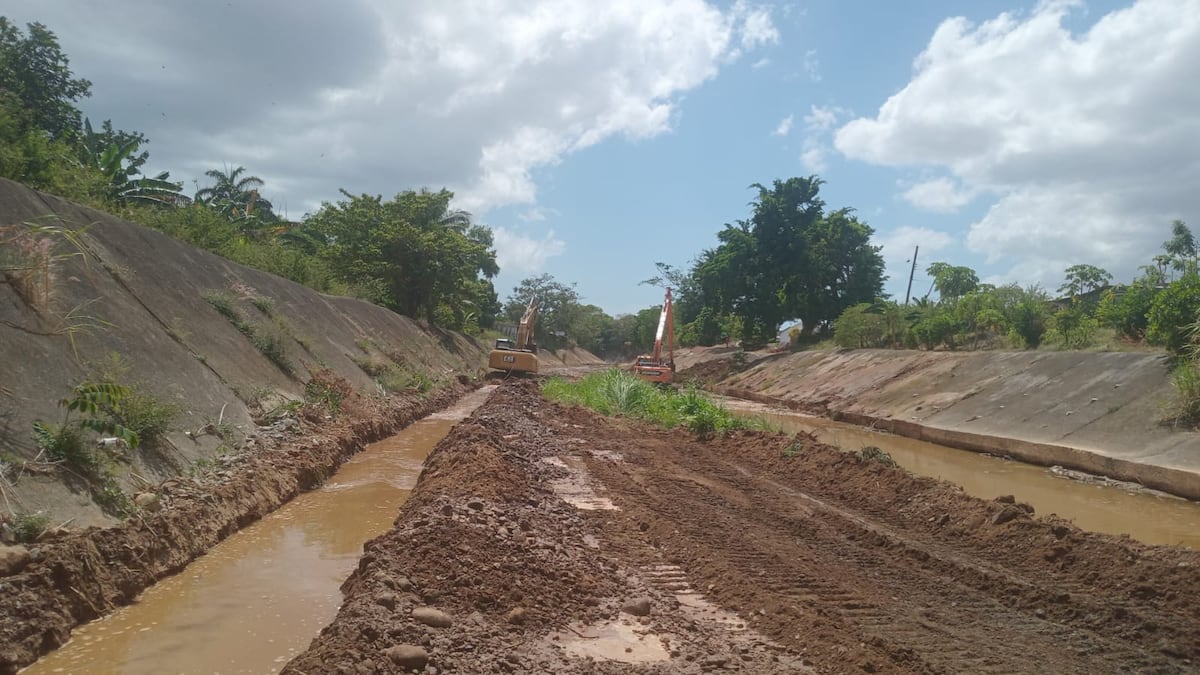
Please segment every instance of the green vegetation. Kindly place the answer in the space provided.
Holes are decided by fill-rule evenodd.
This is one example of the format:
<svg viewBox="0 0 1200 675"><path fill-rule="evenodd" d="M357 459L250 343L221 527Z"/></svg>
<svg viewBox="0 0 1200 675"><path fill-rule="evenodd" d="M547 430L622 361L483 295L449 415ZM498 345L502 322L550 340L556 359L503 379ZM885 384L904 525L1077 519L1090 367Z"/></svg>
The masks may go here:
<svg viewBox="0 0 1200 675"><path fill-rule="evenodd" d="M41 512L17 515L13 524L13 532L17 541L23 543L33 543L48 529L50 523L49 516Z"/></svg>
<svg viewBox="0 0 1200 675"><path fill-rule="evenodd" d="M859 462L875 462L890 467L896 467L898 466L894 459L885 451L875 446L865 446L855 453L855 455Z"/></svg>
<svg viewBox="0 0 1200 675"><path fill-rule="evenodd" d="M255 290L239 283L235 288L239 294L227 291L211 291L204 296L207 302L220 314L228 319L259 351L276 365L285 374L291 375L295 374L295 367L287 353L287 340L295 338L288 323L282 317L273 315L273 300L257 294ZM263 324L256 324L249 320L237 305L242 298L249 301L272 320Z"/></svg>
<svg viewBox="0 0 1200 675"><path fill-rule="evenodd" d="M754 422L739 418L707 397L696 387L690 386L680 391L659 388L636 377L630 373L616 368L599 373L594 373L578 380L571 380L560 377L552 378L543 385L543 393L547 398L564 403L587 407L606 415L623 416L647 421L669 428L684 427L703 437L738 429L757 428Z"/></svg>

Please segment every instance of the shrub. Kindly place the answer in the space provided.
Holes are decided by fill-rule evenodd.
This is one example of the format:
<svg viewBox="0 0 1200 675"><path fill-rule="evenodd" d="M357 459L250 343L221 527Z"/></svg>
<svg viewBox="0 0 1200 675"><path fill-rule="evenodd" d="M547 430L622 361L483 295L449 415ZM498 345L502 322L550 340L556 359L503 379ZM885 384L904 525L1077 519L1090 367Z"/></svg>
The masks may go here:
<svg viewBox="0 0 1200 675"><path fill-rule="evenodd" d="M13 532L18 542L25 543L33 543L49 527L49 516L41 512L23 514L17 516L13 524Z"/></svg>
<svg viewBox="0 0 1200 675"><path fill-rule="evenodd" d="M1189 274L1173 283L1158 293L1153 302L1148 317L1148 327L1146 338L1149 343L1165 346L1169 350L1177 354L1183 353L1188 344L1188 327L1194 323L1200 310L1200 276Z"/></svg>

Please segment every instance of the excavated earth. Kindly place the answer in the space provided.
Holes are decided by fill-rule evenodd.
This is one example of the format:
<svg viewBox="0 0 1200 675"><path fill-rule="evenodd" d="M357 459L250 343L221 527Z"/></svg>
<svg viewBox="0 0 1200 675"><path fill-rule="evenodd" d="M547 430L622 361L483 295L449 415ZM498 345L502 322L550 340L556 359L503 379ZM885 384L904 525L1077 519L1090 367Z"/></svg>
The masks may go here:
<svg viewBox="0 0 1200 675"><path fill-rule="evenodd" d="M548 403L528 381L507 383L438 445L391 531L368 543L359 566L343 586L345 601L335 620L283 672L288 674L426 672L693 673L726 670L754 673L815 672L1192 672L1200 655L1199 552L1088 533L1006 497L990 502L967 496L950 484L915 477L873 459L861 459L810 439L751 431L708 440Z"/></svg>
<svg viewBox="0 0 1200 675"><path fill-rule="evenodd" d="M137 516L116 527L54 532L30 546L29 557L13 574L0 578L0 674L10 674L67 641L74 627L134 601L142 591L160 579L177 572L226 537L279 507L300 493L317 487L344 462L367 444L390 435L414 421L450 405L473 387L463 378L427 395L394 395L387 398L360 396L348 382L327 372L316 376L341 395L337 414L322 406L306 403L279 433L264 435L237 454L228 456L207 472L190 477L174 478L147 489L156 506L142 509Z"/></svg>

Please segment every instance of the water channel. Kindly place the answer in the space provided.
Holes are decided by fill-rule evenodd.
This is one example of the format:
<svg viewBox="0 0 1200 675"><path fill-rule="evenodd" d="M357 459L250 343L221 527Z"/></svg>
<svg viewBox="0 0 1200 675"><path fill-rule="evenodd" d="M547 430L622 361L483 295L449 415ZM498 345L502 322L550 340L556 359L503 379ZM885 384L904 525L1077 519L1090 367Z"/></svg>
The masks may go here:
<svg viewBox="0 0 1200 675"><path fill-rule="evenodd" d="M1053 514L1069 519L1082 529L1111 534L1125 534L1144 543L1178 545L1200 549L1200 503L1144 489L1130 489L1069 479L1051 472L1047 468L968 451L960 450L821 418L794 413L746 401L723 399L723 403L738 414L762 417L787 432L811 432L821 441L850 451L867 446L876 446L889 453L898 465L917 475L936 478L960 485L967 494L987 499L1009 494L1032 505L1040 515Z"/></svg>
<svg viewBox="0 0 1200 675"><path fill-rule="evenodd" d="M334 618L341 601L340 586L357 564L364 542L388 530L415 483L425 457L453 426L482 404L495 387L490 385L468 395L453 407L420 420L388 439L371 445L348 461L322 488L299 496L267 517L234 534L177 574L147 589L135 603L75 630L69 643L22 671L23 675L54 673L164 674L169 673L276 673Z"/></svg>

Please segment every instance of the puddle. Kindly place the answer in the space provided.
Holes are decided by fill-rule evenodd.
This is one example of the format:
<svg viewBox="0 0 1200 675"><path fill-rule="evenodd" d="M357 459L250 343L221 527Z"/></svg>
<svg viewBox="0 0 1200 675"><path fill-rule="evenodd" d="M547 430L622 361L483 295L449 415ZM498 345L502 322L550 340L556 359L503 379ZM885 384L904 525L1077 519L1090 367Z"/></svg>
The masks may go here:
<svg viewBox="0 0 1200 675"><path fill-rule="evenodd" d="M550 637L572 656L627 663L645 663L669 660L670 655L661 639L640 624L626 621L619 621L574 628L574 630L555 634Z"/></svg>
<svg viewBox="0 0 1200 675"><path fill-rule="evenodd" d="M899 465L915 474L945 480L961 486L967 494L986 499L1008 494L1034 506L1038 515L1054 514L1072 521L1081 529L1110 534L1124 534L1144 543L1176 545L1200 549L1200 503L1141 489L1122 489L1121 484L1102 481L1085 482L1071 479L1057 471L1029 464L947 447L815 417L783 412L754 403L726 399L725 404L737 414L761 417L789 432L810 432L823 442L851 451L873 445L887 452Z"/></svg>
<svg viewBox="0 0 1200 675"><path fill-rule="evenodd" d="M224 541L179 573L146 590L136 603L75 630L69 643L22 671L23 675L54 673L119 673L134 674L187 673L276 673L333 619L342 599L339 587L358 562L364 542L388 530L416 481L425 457L456 423L482 404L495 387L486 387L468 395L451 408L418 421L391 438L372 444L345 464L321 489L304 494Z"/></svg>

